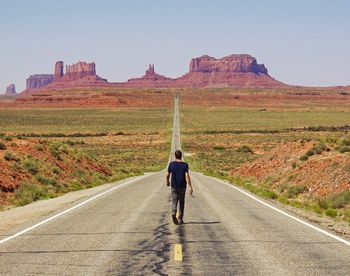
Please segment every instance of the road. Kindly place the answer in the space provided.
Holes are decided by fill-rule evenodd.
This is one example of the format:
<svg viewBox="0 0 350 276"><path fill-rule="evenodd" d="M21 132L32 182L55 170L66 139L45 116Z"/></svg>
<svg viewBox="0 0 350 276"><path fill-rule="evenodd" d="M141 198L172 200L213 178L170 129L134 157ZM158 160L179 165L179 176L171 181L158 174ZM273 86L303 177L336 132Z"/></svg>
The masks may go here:
<svg viewBox="0 0 350 276"><path fill-rule="evenodd" d="M29 229L30 225L19 226L0 237L0 241L9 238L0 244L0 275L158 275L196 274L201 275L350 275L350 247L346 240L338 240L286 215L221 181L192 172L194 197L187 195L184 221L185 225L177 226L172 223L170 215L170 194L165 182L165 171L129 180L120 181L97 195L79 203L72 203L72 208L63 213L56 213L54 218L46 216L44 222ZM176 98L174 121L172 151L180 145L178 102ZM175 261L174 245L181 245L182 261ZM25 230L17 236L12 236L21 230Z"/></svg>

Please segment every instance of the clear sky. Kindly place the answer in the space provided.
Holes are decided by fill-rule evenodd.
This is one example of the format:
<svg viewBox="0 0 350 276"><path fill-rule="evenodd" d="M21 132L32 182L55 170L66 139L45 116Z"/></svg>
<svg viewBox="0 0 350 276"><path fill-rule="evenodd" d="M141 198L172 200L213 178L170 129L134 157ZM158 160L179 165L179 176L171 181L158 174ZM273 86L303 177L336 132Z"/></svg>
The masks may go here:
<svg viewBox="0 0 350 276"><path fill-rule="evenodd" d="M172 77L178 77L187 72L190 59L205 54L216 57L221 57L235 53L247 53L257 58L258 62L266 65L271 76L286 83L311 86L350 85L350 0L247 0L243 1L225 0L209 1L201 0L127 0L123 1L113 0L0 0L0 92L4 92L7 85L15 83L18 91L25 89L25 80L29 75L39 73L52 73L55 61L63 60L67 65L78 61L95 61L98 75L112 81L125 81L130 78L143 75L148 65L154 62L156 72Z"/></svg>

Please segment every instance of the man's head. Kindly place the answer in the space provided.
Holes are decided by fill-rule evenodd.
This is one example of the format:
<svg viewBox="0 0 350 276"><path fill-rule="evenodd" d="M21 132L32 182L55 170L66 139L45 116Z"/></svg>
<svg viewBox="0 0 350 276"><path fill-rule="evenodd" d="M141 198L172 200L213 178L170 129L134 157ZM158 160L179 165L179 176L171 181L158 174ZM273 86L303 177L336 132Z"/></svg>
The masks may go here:
<svg viewBox="0 0 350 276"><path fill-rule="evenodd" d="M176 150L175 153L175 158L179 160L183 159L182 158L182 154L181 150Z"/></svg>

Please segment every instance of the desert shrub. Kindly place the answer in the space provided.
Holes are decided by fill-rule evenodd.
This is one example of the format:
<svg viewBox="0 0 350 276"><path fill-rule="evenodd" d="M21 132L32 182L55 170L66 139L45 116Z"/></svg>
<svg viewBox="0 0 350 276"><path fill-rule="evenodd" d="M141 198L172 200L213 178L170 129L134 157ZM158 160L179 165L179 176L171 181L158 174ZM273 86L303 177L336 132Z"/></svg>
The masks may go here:
<svg viewBox="0 0 350 276"><path fill-rule="evenodd" d="M312 149L309 150L304 154L309 157L315 154L315 151Z"/></svg>
<svg viewBox="0 0 350 276"><path fill-rule="evenodd" d="M70 185L70 189L73 191L75 191L83 189L83 187L80 183L76 182L74 182Z"/></svg>
<svg viewBox="0 0 350 276"><path fill-rule="evenodd" d="M248 146L246 145L244 145L240 147L237 149L237 152L247 153L251 153L251 154L253 153L252 149Z"/></svg>
<svg viewBox="0 0 350 276"><path fill-rule="evenodd" d="M40 151L44 151L44 146L42 144L38 144L35 146L36 150Z"/></svg>
<svg viewBox="0 0 350 276"><path fill-rule="evenodd" d="M322 143L318 143L320 144L316 146L311 149L315 152L313 153L320 154L327 149L326 145Z"/></svg>
<svg viewBox="0 0 350 276"><path fill-rule="evenodd" d="M35 161L31 159L28 159L24 160L23 164L24 168L28 170L30 173L34 175L38 173L39 170L37 165Z"/></svg>
<svg viewBox="0 0 350 276"><path fill-rule="evenodd" d="M86 176L86 172L83 170L79 168L78 169L77 168L73 174L74 176L82 178L80 177L82 177Z"/></svg>
<svg viewBox="0 0 350 276"><path fill-rule="evenodd" d="M319 205L315 205L313 206L312 207L314 212L316 212L318 214L322 214L323 212L320 206Z"/></svg>
<svg viewBox="0 0 350 276"><path fill-rule="evenodd" d="M58 183L55 179L46 177L42 175L37 175L36 178L38 182L44 185L46 185L57 186L58 184Z"/></svg>
<svg viewBox="0 0 350 276"><path fill-rule="evenodd" d="M226 150L225 149L225 147L220 146L216 146L212 148L215 150L222 151Z"/></svg>
<svg viewBox="0 0 350 276"><path fill-rule="evenodd" d="M328 200L323 198L319 198L317 201L318 206L323 209L328 209L329 205L329 204Z"/></svg>
<svg viewBox="0 0 350 276"><path fill-rule="evenodd" d="M67 140L65 143L72 146L75 145L75 142L71 140Z"/></svg>
<svg viewBox="0 0 350 276"><path fill-rule="evenodd" d="M49 150L53 157L54 157L58 160L62 161L62 159L60 155L60 145L56 144L50 144L49 146Z"/></svg>
<svg viewBox="0 0 350 276"><path fill-rule="evenodd" d="M330 208L326 210L325 214L328 216L333 218L337 216L337 211L334 209Z"/></svg>
<svg viewBox="0 0 350 276"><path fill-rule="evenodd" d="M284 183L278 186L278 190L281 194L282 193L290 186L286 183Z"/></svg>
<svg viewBox="0 0 350 276"><path fill-rule="evenodd" d="M330 143L333 144L337 143L337 138L333 137L327 137L324 139L322 140L326 143Z"/></svg>
<svg viewBox="0 0 350 276"><path fill-rule="evenodd" d="M55 166L52 170L53 173L57 175L59 175L61 171L60 170L60 169L56 167Z"/></svg>
<svg viewBox="0 0 350 276"><path fill-rule="evenodd" d="M350 152L350 147L348 146L343 146L345 147L341 147L339 150L340 153Z"/></svg>
<svg viewBox="0 0 350 276"><path fill-rule="evenodd" d="M341 145L348 146L350 146L350 139L346 138L342 138L340 141Z"/></svg>
<svg viewBox="0 0 350 276"><path fill-rule="evenodd" d="M278 201L284 204L288 204L289 202L287 198L283 195L279 195L278 197Z"/></svg>
<svg viewBox="0 0 350 276"><path fill-rule="evenodd" d="M294 170L297 166L297 163L295 162L294 161L291 165Z"/></svg>
<svg viewBox="0 0 350 276"><path fill-rule="evenodd" d="M343 217L344 215L344 219L349 221L350 223L350 209L346 209L345 211L344 209Z"/></svg>
<svg viewBox="0 0 350 276"><path fill-rule="evenodd" d="M14 139L10 136L6 136L5 138L4 136L4 140L8 141L12 141Z"/></svg>
<svg viewBox="0 0 350 276"><path fill-rule="evenodd" d="M329 198L329 205L333 208L337 209L338 208L342 208L346 206L346 205L350 203L350 191L346 191L339 193Z"/></svg>
<svg viewBox="0 0 350 276"><path fill-rule="evenodd" d="M263 197L273 199L277 199L278 197L278 195L273 191L266 189L261 189L258 193L258 195L261 195Z"/></svg>
<svg viewBox="0 0 350 276"><path fill-rule="evenodd" d="M302 185L295 185L288 187L286 190L286 194L288 198L293 198L304 192L306 189L306 187Z"/></svg>
<svg viewBox="0 0 350 276"><path fill-rule="evenodd" d="M269 176L265 178L263 184L264 186L271 187L275 180L276 179L272 176Z"/></svg>
<svg viewBox="0 0 350 276"><path fill-rule="evenodd" d="M303 203L297 200L290 200L289 203L290 205L295 207L299 208L303 207Z"/></svg>
<svg viewBox="0 0 350 276"><path fill-rule="evenodd" d="M299 160L304 161L308 160L309 156L305 155L304 155L299 158L301 159Z"/></svg>
<svg viewBox="0 0 350 276"><path fill-rule="evenodd" d="M2 150L6 149L6 145L2 142L0 142L0 150Z"/></svg>
<svg viewBox="0 0 350 276"><path fill-rule="evenodd" d="M42 187L38 185L27 182L20 186L20 188L15 191L15 197L17 204L22 206L30 203L34 201L48 197L48 193L47 190Z"/></svg>
<svg viewBox="0 0 350 276"><path fill-rule="evenodd" d="M19 161L19 159L14 153L10 152L6 152L4 156L4 159L8 161Z"/></svg>

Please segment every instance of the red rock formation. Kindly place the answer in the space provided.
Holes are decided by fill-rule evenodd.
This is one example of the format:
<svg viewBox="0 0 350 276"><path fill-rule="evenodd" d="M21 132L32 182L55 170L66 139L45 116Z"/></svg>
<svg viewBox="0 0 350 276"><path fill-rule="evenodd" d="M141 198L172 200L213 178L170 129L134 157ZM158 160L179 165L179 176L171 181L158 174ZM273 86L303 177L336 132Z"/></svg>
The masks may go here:
<svg viewBox="0 0 350 276"><path fill-rule="evenodd" d="M129 79L127 83L120 83L119 86L146 87L201 87L280 87L286 85L269 76L266 67L262 64L258 64L255 58L249 55L243 54L241 55L232 55L219 59L214 58L206 55L191 60L188 73L181 77L176 79L172 79L155 73L154 69L154 65L150 65L145 75L140 78Z"/></svg>
<svg viewBox="0 0 350 276"><path fill-rule="evenodd" d="M96 67L94 62L88 63L79 61L78 63L66 66L65 72L63 75L63 61L56 62L54 75L35 75L30 77L27 81L27 91L44 87L46 90L50 90L80 87L135 87L154 88L203 87L284 87L286 85L270 77L264 64L258 64L255 58L249 55L243 54L241 55L232 55L218 59L205 55L191 60L188 73L181 77L173 79L156 73L153 64L149 66L145 73L142 77L130 79L126 82L120 83L108 83L107 80L100 78L96 73Z"/></svg>
<svg viewBox="0 0 350 276"><path fill-rule="evenodd" d="M258 64L255 58L249 55L232 55L219 59L218 59L205 55L201 57L192 59L189 68L189 73L175 80L176 86L191 87L277 87L286 86L286 85L270 77L266 68L263 64Z"/></svg>
<svg viewBox="0 0 350 276"><path fill-rule="evenodd" d="M54 80L54 75L52 74L38 74L36 75L32 75L27 79L26 84L26 91L30 91L39 89L53 82Z"/></svg>
<svg viewBox="0 0 350 276"><path fill-rule="evenodd" d="M6 89L5 95L12 96L18 94L16 93L15 84L10 84Z"/></svg>
<svg viewBox="0 0 350 276"><path fill-rule="evenodd" d="M173 80L169 78L159 74L155 73L154 67L153 63L152 65L151 63L146 71L145 75L139 78L135 78L131 79L128 80L127 85L135 86L140 87L142 86L147 87L153 87L162 86L166 87L170 85L169 84L173 82Z"/></svg>
<svg viewBox="0 0 350 276"><path fill-rule="evenodd" d="M63 65L64 67L63 61L57 61L55 65L55 70L54 74L55 80L61 79L63 76L63 69L64 71Z"/></svg>
<svg viewBox="0 0 350 276"><path fill-rule="evenodd" d="M64 80L68 80L68 81L80 79L89 76L96 76L95 62L89 63L79 61L78 63L70 65L66 65L66 68L64 76Z"/></svg>
<svg viewBox="0 0 350 276"><path fill-rule="evenodd" d="M189 72L196 72L209 73L213 72L232 73L245 73L249 72L259 74L263 74L267 75L268 74L267 70L263 64L258 64L255 58L249 55L243 54L238 55L232 55L218 59L205 55L201 57L197 58L193 58L190 63L190 67Z"/></svg>

